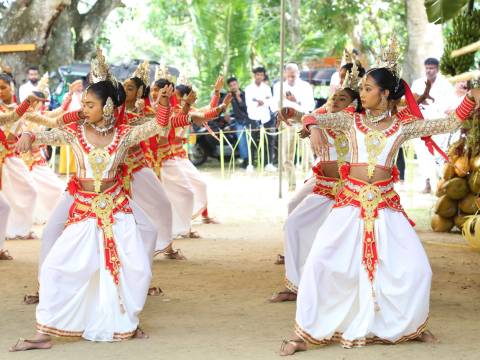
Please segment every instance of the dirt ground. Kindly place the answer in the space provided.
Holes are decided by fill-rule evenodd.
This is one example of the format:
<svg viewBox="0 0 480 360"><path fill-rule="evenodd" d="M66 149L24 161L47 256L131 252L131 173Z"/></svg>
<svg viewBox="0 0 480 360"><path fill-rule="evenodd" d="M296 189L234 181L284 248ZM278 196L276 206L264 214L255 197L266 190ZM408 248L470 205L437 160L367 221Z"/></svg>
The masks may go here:
<svg viewBox="0 0 480 360"><path fill-rule="evenodd" d="M266 300L282 286L283 267L273 264L275 255L282 252L282 227L286 211L286 200L277 200L277 183L274 176L253 176L240 173L222 181L218 172L208 172L210 198L210 211L222 223L218 225L196 225L195 229L201 233L202 239L177 241L176 246L182 249L188 260L183 262L158 259L154 262L154 284L161 286L165 293L164 297L149 297L141 317L143 329L151 336L149 340L132 340L119 343L93 343L81 340L55 339L52 350L9 354L6 349L19 338L32 335L35 316L35 307L22 304L23 295L35 291L39 241L8 241L7 246L16 260L0 262L0 359L142 359L279 359L277 352L282 339L291 336L296 303L270 304ZM364 348L347 350L337 345L313 349L295 356L301 359L437 359L480 359L480 342L478 338L480 323L480 254L470 251L459 235L439 235L428 231L426 217L431 200L424 199L423 210L412 209L413 217L419 216L419 234L426 247L434 271L429 327L441 342L434 345L411 342L395 346L376 345Z"/></svg>

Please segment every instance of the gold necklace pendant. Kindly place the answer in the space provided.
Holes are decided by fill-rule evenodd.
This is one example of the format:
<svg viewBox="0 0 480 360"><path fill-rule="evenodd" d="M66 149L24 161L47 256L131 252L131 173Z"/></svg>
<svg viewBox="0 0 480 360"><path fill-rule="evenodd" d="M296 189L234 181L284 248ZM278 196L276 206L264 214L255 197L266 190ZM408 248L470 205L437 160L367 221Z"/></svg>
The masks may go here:
<svg viewBox="0 0 480 360"><path fill-rule="evenodd" d="M371 178L373 177L378 156L381 154L386 144L387 139L384 133L380 131L376 130L369 130L365 135L365 142L368 155L368 177Z"/></svg>
<svg viewBox="0 0 480 360"><path fill-rule="evenodd" d="M101 182L104 172L107 168L110 161L111 157L108 151L103 148L95 148L89 152L88 156L88 160L93 172L94 182L94 192L99 193L101 189Z"/></svg>
<svg viewBox="0 0 480 360"><path fill-rule="evenodd" d="M345 134L341 133L342 134L337 134L336 138L334 140L334 145L336 150L337 156L337 162L339 166L340 166L347 161L347 156L349 152L349 144L347 136Z"/></svg>

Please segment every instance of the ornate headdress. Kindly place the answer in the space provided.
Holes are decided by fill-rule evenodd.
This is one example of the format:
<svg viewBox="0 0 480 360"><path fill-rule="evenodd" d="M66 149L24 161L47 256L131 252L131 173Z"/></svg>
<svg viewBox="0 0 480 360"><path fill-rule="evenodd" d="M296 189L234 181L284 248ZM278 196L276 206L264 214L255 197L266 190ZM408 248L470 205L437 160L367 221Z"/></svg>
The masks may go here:
<svg viewBox="0 0 480 360"><path fill-rule="evenodd" d="M358 67L356 61L353 61L353 64L352 69L348 71L346 75L342 85L341 84L341 89L349 88L355 91L358 91L358 87L359 73Z"/></svg>
<svg viewBox="0 0 480 360"><path fill-rule="evenodd" d="M103 81L111 81L116 87L117 81L110 71L110 70L102 51L100 47L97 47L96 52L96 57L91 60L91 66L89 79L89 83L92 84L97 83Z"/></svg>
<svg viewBox="0 0 480 360"><path fill-rule="evenodd" d="M143 81L144 84L147 85L149 84L149 72L150 70L149 63L146 59L144 62L139 64L137 68L134 72L131 77L136 77Z"/></svg>
<svg viewBox="0 0 480 360"><path fill-rule="evenodd" d="M156 67L155 74L155 81L159 80L160 79L165 79L171 82L175 82L175 78L169 73L168 66L165 64L161 65L157 65Z"/></svg>
<svg viewBox="0 0 480 360"><path fill-rule="evenodd" d="M47 71L42 77L38 83L38 85L37 90L45 95L45 99L49 97L49 76Z"/></svg>
<svg viewBox="0 0 480 360"><path fill-rule="evenodd" d="M353 63L354 61L354 56L353 52L351 52L346 48L345 47L342 60L342 64L346 64Z"/></svg>
<svg viewBox="0 0 480 360"><path fill-rule="evenodd" d="M183 85L191 87L192 85L187 76L186 72L183 72L179 77L177 83Z"/></svg>
<svg viewBox="0 0 480 360"><path fill-rule="evenodd" d="M398 60L400 56L399 51L398 42L396 37L394 33L391 38L387 47L383 49L379 63L377 67L381 68L385 68L392 72L392 74L399 78L399 71Z"/></svg>

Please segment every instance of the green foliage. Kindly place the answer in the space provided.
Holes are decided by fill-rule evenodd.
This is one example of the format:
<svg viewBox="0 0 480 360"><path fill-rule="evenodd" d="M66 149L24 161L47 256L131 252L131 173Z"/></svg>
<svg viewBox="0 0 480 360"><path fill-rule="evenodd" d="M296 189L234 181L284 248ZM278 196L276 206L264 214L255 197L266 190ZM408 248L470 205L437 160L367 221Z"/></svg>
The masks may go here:
<svg viewBox="0 0 480 360"><path fill-rule="evenodd" d="M470 0L425 0L425 5L429 22L433 23L438 24L444 23L458 15L462 9Z"/></svg>

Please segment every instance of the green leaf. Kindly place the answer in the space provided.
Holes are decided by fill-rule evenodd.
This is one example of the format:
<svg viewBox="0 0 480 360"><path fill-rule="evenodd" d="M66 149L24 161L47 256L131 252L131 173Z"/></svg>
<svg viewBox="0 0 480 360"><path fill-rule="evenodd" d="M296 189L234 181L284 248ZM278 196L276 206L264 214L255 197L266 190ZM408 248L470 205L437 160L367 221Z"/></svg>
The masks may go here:
<svg viewBox="0 0 480 360"><path fill-rule="evenodd" d="M427 12L427 16L430 23L440 24L445 22L451 19L457 15L468 2L468 0L425 0L425 7Z"/></svg>

